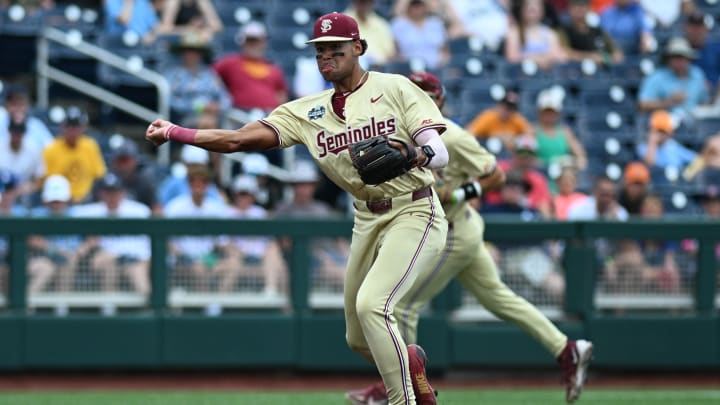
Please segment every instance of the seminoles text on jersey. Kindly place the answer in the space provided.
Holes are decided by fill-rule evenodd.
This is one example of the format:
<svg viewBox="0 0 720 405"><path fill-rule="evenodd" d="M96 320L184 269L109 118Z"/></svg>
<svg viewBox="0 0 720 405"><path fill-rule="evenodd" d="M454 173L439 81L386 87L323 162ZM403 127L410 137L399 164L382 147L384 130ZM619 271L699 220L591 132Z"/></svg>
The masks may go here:
<svg viewBox="0 0 720 405"><path fill-rule="evenodd" d="M319 152L319 158L323 158L329 153L337 154L346 149L351 144L366 139L377 136L388 136L396 133L396 120L394 116L384 120L376 120L375 117L371 117L368 124L358 127L347 126L346 131L334 134L328 134L324 129L316 134L316 141Z"/></svg>

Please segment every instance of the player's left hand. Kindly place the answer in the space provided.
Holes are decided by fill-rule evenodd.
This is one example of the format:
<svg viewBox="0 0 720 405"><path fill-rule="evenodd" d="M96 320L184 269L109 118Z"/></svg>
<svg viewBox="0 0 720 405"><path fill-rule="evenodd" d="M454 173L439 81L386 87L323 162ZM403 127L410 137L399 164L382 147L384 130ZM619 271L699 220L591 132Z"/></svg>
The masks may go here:
<svg viewBox="0 0 720 405"><path fill-rule="evenodd" d="M392 147L401 151L403 155L407 158L410 153L411 152L407 149L413 146L411 146L388 138L388 145ZM410 161L411 167L419 167L427 158L421 148L414 147L415 153L415 159Z"/></svg>
<svg viewBox="0 0 720 405"><path fill-rule="evenodd" d="M151 123L148 127L146 131L145 138L156 146L159 146L166 142L167 142L166 136L166 132L173 124L170 122L165 120L157 119Z"/></svg>

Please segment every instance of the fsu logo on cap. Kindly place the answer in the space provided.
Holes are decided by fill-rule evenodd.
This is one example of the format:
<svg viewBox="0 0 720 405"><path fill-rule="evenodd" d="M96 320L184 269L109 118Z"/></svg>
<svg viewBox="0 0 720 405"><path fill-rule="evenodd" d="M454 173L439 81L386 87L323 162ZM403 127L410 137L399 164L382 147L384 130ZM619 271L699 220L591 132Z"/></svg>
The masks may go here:
<svg viewBox="0 0 720 405"><path fill-rule="evenodd" d="M326 33L332 29L332 20L328 19L323 19L321 23L321 27L320 28L322 33Z"/></svg>

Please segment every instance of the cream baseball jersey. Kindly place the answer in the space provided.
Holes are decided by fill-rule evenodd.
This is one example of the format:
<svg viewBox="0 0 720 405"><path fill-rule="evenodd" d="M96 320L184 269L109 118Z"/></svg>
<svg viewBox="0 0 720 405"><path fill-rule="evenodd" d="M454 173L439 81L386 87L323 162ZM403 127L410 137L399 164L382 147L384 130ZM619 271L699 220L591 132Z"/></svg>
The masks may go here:
<svg viewBox="0 0 720 405"><path fill-rule="evenodd" d="M394 179L376 186L364 184L352 164L347 149L351 143L377 136L385 136L402 140L410 145L414 145L414 137L424 129L435 128L441 133L446 129L445 121L437 107L427 94L403 76L369 71L367 80L345 98L345 121L333 111L331 100L334 89L298 99L280 106L261 122L269 126L278 134L283 148L298 144L305 144L322 171L336 184L360 200L375 200L403 195L433 184L434 178L429 169L414 169Z"/></svg>
<svg viewBox="0 0 720 405"><path fill-rule="evenodd" d="M481 177L491 174L496 168L496 158L478 143L475 137L453 122L446 119L445 122L447 129L443 136L443 141L448 151L449 161L445 168L438 170L439 178L436 183L436 187L445 190L455 190L461 185L470 181L477 177ZM452 222L460 217L466 203L443 203L448 221Z"/></svg>

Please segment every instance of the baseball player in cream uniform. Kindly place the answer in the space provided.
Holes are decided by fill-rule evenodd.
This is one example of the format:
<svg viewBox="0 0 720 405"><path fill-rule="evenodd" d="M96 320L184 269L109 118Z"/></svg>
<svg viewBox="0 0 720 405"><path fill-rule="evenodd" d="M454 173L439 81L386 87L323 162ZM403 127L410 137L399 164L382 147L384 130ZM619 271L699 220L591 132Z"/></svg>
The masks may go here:
<svg viewBox="0 0 720 405"><path fill-rule="evenodd" d="M431 273L422 276L396 307L396 313L401 331L407 343L416 343L419 312L422 306L442 291L453 278L458 278L464 287L471 291L481 304L497 317L512 322L542 344L545 349L557 359L564 372L564 381L566 385L566 400L571 403L579 397L585 380L586 370L592 355L592 344L584 340L571 341L531 304L508 288L499 278L498 270L483 242L484 223L481 217L467 201L480 195L482 191L499 187L504 183L505 175L497 165L495 157L482 147L472 135L451 121L446 119L447 130L442 136L450 157L447 167L435 171L437 178L435 187L446 213L449 224L447 242ZM441 109L444 101L444 90L438 78L428 73L416 73L409 76L411 80L430 95ZM345 397L353 404L383 404L386 393L382 384L375 384L365 389L348 392Z"/></svg>
<svg viewBox="0 0 720 405"><path fill-rule="evenodd" d="M169 140L194 145L217 152L253 151L304 144L327 177L354 196L355 216L351 248L344 289L347 340L350 347L375 364L387 389L389 404L435 404L437 400L425 376L426 355L418 345L406 345L398 327L395 305L405 297L419 277L428 275L446 243L447 223L440 201L432 189L434 178L431 169L443 168L449 159L440 135L445 129L445 122L438 108L424 91L403 76L363 71L357 60L367 49L366 41L362 40L355 20L343 14L331 12L315 21L313 39L309 42L315 46L318 68L325 79L333 83L334 88L281 105L264 119L250 123L237 130L199 130L183 128L164 120L156 120L148 127L146 138L157 145ZM377 136L384 136L399 139L416 149L417 165L406 173L377 186L364 185L351 163L347 149L351 143ZM408 153L399 142L391 145Z"/></svg>

